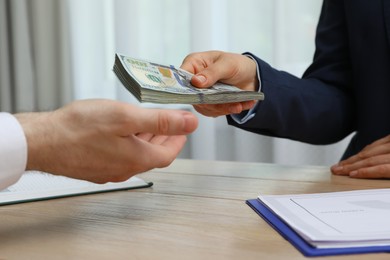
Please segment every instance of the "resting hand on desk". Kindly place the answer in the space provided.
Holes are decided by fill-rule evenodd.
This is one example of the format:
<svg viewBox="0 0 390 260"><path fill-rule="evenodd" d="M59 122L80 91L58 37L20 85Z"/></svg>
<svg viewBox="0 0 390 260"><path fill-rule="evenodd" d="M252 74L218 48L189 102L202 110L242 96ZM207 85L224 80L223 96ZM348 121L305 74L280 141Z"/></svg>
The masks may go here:
<svg viewBox="0 0 390 260"><path fill-rule="evenodd" d="M354 178L390 178L390 135L378 140L367 146L359 153L331 167L332 173L336 175L347 175Z"/></svg>
<svg viewBox="0 0 390 260"><path fill-rule="evenodd" d="M183 61L181 68L194 74L195 74L190 82L196 87L201 88L206 88L214 85L217 81L227 84L233 85L241 89L251 91L257 91L258 87L257 71L255 61L248 57L243 55L218 51L206 51L208 52L193 53L187 56ZM243 102L209 105L194 105L195 110L206 116L216 117L224 115L241 113L242 111L251 109L256 103L256 101L248 101Z"/></svg>
<svg viewBox="0 0 390 260"><path fill-rule="evenodd" d="M27 113L15 115L21 124L26 136L28 148L27 170L38 170L99 183L123 181L138 173L144 172L153 168L168 166L176 157L182 148L186 140L186 135L194 131L197 126L197 118L190 112L171 110L145 109L125 103L107 100L89 100L87 101L77 101L53 112L33 113Z"/></svg>

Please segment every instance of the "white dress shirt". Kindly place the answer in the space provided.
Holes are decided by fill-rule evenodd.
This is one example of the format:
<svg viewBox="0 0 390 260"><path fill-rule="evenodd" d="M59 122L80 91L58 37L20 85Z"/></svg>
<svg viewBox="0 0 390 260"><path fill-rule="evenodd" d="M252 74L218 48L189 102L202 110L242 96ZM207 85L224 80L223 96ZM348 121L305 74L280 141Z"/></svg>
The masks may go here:
<svg viewBox="0 0 390 260"><path fill-rule="evenodd" d="M17 120L14 116L8 113L0 113L0 190L2 190L18 181L21 176L25 170L27 162L27 143L25 135L23 130L21 126Z"/></svg>

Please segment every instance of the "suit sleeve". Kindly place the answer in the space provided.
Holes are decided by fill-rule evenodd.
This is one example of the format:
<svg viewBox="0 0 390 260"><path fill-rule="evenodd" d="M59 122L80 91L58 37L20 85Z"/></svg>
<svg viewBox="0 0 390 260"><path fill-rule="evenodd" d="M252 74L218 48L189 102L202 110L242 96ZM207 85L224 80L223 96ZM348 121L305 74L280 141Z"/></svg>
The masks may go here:
<svg viewBox="0 0 390 260"><path fill-rule="evenodd" d="M352 92L351 71L343 1L337 0L324 0L316 34L316 49L313 62L304 74L302 78L298 78L286 72L276 70L258 57L254 56L259 66L262 88L265 95L265 100L259 103L252 119L243 124L238 124L228 115L228 123L245 130L264 135L286 138L313 144L330 144L340 140L352 132L355 128L355 107Z"/></svg>
<svg viewBox="0 0 390 260"><path fill-rule="evenodd" d="M0 191L7 187L13 184L20 178L26 167L27 159L27 144L25 136L22 128L16 118L10 114L6 113L0 113Z"/></svg>

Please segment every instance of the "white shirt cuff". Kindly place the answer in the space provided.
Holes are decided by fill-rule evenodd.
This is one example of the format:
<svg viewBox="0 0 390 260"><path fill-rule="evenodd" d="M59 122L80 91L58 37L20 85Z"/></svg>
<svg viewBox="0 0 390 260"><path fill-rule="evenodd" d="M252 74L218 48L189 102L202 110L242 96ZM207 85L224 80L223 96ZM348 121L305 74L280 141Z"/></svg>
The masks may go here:
<svg viewBox="0 0 390 260"><path fill-rule="evenodd" d="M254 107L251 108L247 113L243 115L242 113L238 114L231 114L230 117L238 124L243 124L247 122L255 116L256 114L255 112L258 105L260 101L257 101ZM251 56L251 55L246 54L244 55L255 61L256 65L257 74L258 78L259 86L258 92L261 92L261 87L262 89L261 83L261 79L260 74L259 65L256 60L256 59Z"/></svg>
<svg viewBox="0 0 390 260"><path fill-rule="evenodd" d="M23 130L17 119L12 115L8 113L0 113L0 191L18 181L21 176L26 169L27 159L27 143L25 135Z"/></svg>

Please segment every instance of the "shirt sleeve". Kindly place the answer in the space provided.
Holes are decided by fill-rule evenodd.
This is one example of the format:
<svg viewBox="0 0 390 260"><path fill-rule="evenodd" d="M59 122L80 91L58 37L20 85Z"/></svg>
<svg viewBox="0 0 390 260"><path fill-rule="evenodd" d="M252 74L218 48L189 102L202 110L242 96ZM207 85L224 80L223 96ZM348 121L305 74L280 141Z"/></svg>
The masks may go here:
<svg viewBox="0 0 390 260"><path fill-rule="evenodd" d="M18 181L21 176L25 170L27 162L27 143L25 135L23 130L17 119L12 115L8 113L0 113L0 190L2 190Z"/></svg>
<svg viewBox="0 0 390 260"><path fill-rule="evenodd" d="M255 117L256 113L255 112L260 101L257 101L254 107L247 111L243 111L242 113L238 114L232 114L227 116L229 116L238 124L243 124L247 122L254 117ZM259 65L254 57L249 53L242 54L250 58L256 62L257 78L258 76L259 87L258 92L261 92L261 87L262 89L261 83L261 79L260 74Z"/></svg>

